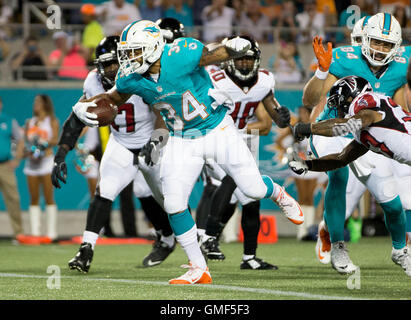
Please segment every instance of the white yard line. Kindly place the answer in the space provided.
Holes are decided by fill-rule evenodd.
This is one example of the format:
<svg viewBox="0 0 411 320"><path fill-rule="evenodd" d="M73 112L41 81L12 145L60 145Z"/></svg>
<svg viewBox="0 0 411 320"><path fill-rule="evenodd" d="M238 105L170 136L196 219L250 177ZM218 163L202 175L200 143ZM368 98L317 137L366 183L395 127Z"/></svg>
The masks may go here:
<svg viewBox="0 0 411 320"><path fill-rule="evenodd" d="M202 289L207 289L214 290L216 289L228 291L257 293L271 295L289 297L297 297L309 299L324 300L368 300L370 299L345 296L337 296L314 294L303 292L286 291L256 288L212 284L210 285L194 285L196 286L187 285L193 288L198 287ZM166 282L123 279L81 277L81 278L74 276L61 276L61 279L81 279L81 281L94 281L118 283L141 284L146 285L171 286ZM6 273L0 273L0 278L20 278L43 279L47 279L50 277L48 276L21 274Z"/></svg>

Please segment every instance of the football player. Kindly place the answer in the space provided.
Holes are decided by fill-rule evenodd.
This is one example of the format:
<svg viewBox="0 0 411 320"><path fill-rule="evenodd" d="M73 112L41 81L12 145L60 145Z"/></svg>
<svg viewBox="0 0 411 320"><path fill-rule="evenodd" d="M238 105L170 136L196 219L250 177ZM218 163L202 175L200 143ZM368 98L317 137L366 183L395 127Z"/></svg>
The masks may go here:
<svg viewBox="0 0 411 320"><path fill-rule="evenodd" d="M151 139L146 145L145 160L151 163L153 154L158 157L159 146L163 146L160 164L161 168L161 184L164 197L164 207L169 216L170 223L178 242L184 250L190 262L182 267L189 269L185 274L168 282L172 284L212 283L211 276L197 240L196 225L188 209L188 200L193 187L202 169L206 159L214 159L234 180L239 189L247 196L256 200L263 198L270 198L280 206L287 218L298 224L303 223L304 216L297 202L267 176L262 177L259 172L255 160L234 125L232 118L226 115L228 105L232 104L230 97L223 91L214 88L204 66L220 63L246 54L252 45L248 40L238 37L229 40L224 44L216 45L214 49L210 50L197 40L190 38L179 38L171 44L165 44L160 28L153 21L141 20L128 25L122 32L118 49L120 66L115 88L105 95L117 104L121 104L132 94L137 94L153 107L157 115L161 113L170 132L168 143L160 144L160 137ZM94 98L78 102L72 109L85 123L96 123L92 115L85 112ZM282 114L273 109L268 113L278 122Z"/></svg>
<svg viewBox="0 0 411 320"><path fill-rule="evenodd" d="M397 20L391 15L387 13L378 13L368 19L367 23L364 27L361 46L344 46L332 50L330 42L326 51L320 38L314 38L313 46L319 65L316 73L305 86L303 93L303 103L307 106L315 106L312 113L314 117L318 116L317 121L336 117L336 111L324 106L328 91L339 78L350 75L362 76L370 83L374 90L392 97L397 104L406 107L404 92L406 66L409 59L409 50L400 50L401 39L401 28ZM336 170L327 172L329 180L325 195L324 223L319 224L319 236L316 247L316 256L322 263L327 263L331 260L333 266L339 273L348 273L353 272L357 269L349 257L345 246L343 232L347 206L355 206L358 202L360 192L350 192L356 199L346 202L347 181L349 177L349 170L347 166ZM379 177L384 177L386 161L382 156L374 154L367 154L350 164L353 174L384 203L385 199L379 184L374 184L374 179L368 179L372 176ZM330 152L339 152L352 140L352 135L347 137L330 137L313 136L310 140L309 148L315 156L320 157ZM401 199L405 208L411 208L408 204L409 194L401 195ZM385 203L385 211L389 211L390 203ZM395 179L390 176L387 181ZM396 162L394 166L402 166Z"/></svg>
<svg viewBox="0 0 411 320"><path fill-rule="evenodd" d="M93 256L94 248L100 231L108 219L111 209L112 203L119 193L136 178L139 171L143 174L145 179L139 179L135 192L139 197L143 208L149 219L157 230L161 232L161 236L154 244L153 249L143 261L143 266L153 266L162 262L175 248L175 240L166 214L159 204L163 201L159 185L159 166L149 167L142 163L137 163L137 155L152 134L156 119L153 113L140 97L134 95L118 107L118 114L111 126L111 132L99 168L99 180L94 197L88 209L86 229L83 234L83 241L78 252L74 258L69 261L69 269L76 269L82 272L88 273ZM113 87L118 66L117 53L118 36L110 36L102 40L96 49L96 64L97 68L89 73L84 83L84 96L88 98L106 91ZM54 159L55 163L52 175L52 181L56 188L60 188L60 181L66 182L67 169L65 161L66 154L74 147L79 136L85 126L73 112L66 121L60 138L58 150Z"/></svg>
<svg viewBox="0 0 411 320"><path fill-rule="evenodd" d="M156 23L160 28L162 31L163 36L167 44L168 43L172 43L175 39L186 36L186 34L184 26L180 21L174 18L169 17L165 17L157 20Z"/></svg>
<svg viewBox="0 0 411 320"><path fill-rule="evenodd" d="M224 63L224 69L213 66L206 67L215 88L226 91L234 102L234 108L228 112L233 120L235 125L242 135L255 159L258 157L259 135L266 135L270 132L272 121L266 109L270 110L275 109L277 104L274 100L274 87L275 83L274 76L271 72L260 68L260 59L261 53L258 43L250 37L244 36L251 43L251 47L243 57L232 59ZM256 257L257 239L260 227L260 201L243 196L238 188L235 192L234 199L230 201L236 185L233 179L227 175L214 161L210 160L205 167L206 175L223 182L217 189L211 200L212 201L208 216L205 233L201 238L201 245L208 258L220 260L226 259L224 254L220 251L217 238L228 221L234 213L236 203L240 201L242 208L242 215L241 224L244 234L244 244L242 261L240 269L277 269L277 267ZM284 122L279 125L285 128L291 119L286 117ZM200 211L200 215L207 212Z"/></svg>
<svg viewBox="0 0 411 320"><path fill-rule="evenodd" d="M354 139L340 152L326 155L313 160L298 161L292 161L288 164L294 172L301 174L307 170L316 171L331 171L345 166L365 154L370 150L385 157L397 161L411 167L411 149L403 146L411 146L411 113L405 111L388 96L372 92L372 86L363 78L355 76L348 76L338 80L331 89L327 104L330 109L337 112L339 118L326 120L309 124L297 124L293 130L296 138L308 137L312 134L330 137L337 136L344 136L349 133L354 134ZM374 189L370 190L384 209L386 225L391 235L393 247L391 256L393 261L404 269L407 275L411 277L411 259L405 239L406 227L406 218L395 182L386 178L394 175L387 164L385 175L378 178L374 176L369 177L383 190L378 194L373 194ZM405 187L398 184L399 189ZM381 198L383 193L385 199Z"/></svg>

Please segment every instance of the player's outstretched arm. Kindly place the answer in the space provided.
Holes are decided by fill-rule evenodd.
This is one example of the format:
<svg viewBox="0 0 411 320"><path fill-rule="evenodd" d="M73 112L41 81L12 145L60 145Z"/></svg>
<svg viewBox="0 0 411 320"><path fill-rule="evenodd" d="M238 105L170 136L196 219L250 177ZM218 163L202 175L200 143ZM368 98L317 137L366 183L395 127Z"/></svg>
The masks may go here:
<svg viewBox="0 0 411 320"><path fill-rule="evenodd" d="M332 44L329 42L327 45L327 49L324 48L322 42L322 38L316 36L313 40L312 44L314 52L318 62L319 66L314 76L308 81L303 90L303 105L311 109L319 103L322 96L325 96L337 78L329 73L329 69L331 64L332 58Z"/></svg>
<svg viewBox="0 0 411 320"><path fill-rule="evenodd" d="M344 136L350 133L355 134L357 131L367 127L374 123L378 122L382 120L382 115L375 111L364 109L361 110L355 115L349 118L340 118L324 120L314 123L298 123L293 128L293 134L297 140L301 140L312 135L318 135L330 137L337 136Z"/></svg>
<svg viewBox="0 0 411 320"><path fill-rule="evenodd" d="M205 46L203 50L201 58L198 66L205 66L214 64L218 64L225 61L235 58L243 56L251 47L251 43L246 39L239 37L235 37L237 38L230 39L223 43L215 46L211 50L210 47Z"/></svg>
<svg viewBox="0 0 411 320"><path fill-rule="evenodd" d="M83 122L80 121L73 111L64 123L58 144L58 149L55 155L54 160L54 165L51 176L52 184L57 188L61 188L60 181L66 184L67 172L67 166L65 162L65 159L68 152L73 149L82 131L85 126Z"/></svg>
<svg viewBox="0 0 411 320"><path fill-rule="evenodd" d="M295 173L300 174L304 173L308 171L320 171L322 172L334 170L343 167L347 165L361 156L365 154L368 150L366 147L354 140L344 148L341 153L331 154L317 159L309 160L304 160L298 159L289 162L289 166Z"/></svg>
<svg viewBox="0 0 411 320"><path fill-rule="evenodd" d="M410 107L408 105L405 85L401 87L394 93L393 98L394 102L403 108L404 110L409 111L410 111Z"/></svg>
<svg viewBox="0 0 411 320"><path fill-rule="evenodd" d="M285 107L281 106L277 100L275 98L272 92L270 92L262 101L265 109L268 113L273 121L277 124L278 127L283 128L287 127L290 123L290 114L289 110Z"/></svg>

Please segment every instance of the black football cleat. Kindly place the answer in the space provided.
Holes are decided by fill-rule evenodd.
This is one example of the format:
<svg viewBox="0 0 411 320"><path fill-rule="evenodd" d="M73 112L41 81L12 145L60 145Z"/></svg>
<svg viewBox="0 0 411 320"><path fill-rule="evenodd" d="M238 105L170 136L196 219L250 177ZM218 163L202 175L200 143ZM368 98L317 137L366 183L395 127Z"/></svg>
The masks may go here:
<svg viewBox="0 0 411 320"><path fill-rule="evenodd" d="M277 266L270 264L266 262L261 259L254 256L253 258L247 260L243 260L240 266L240 269L259 270L277 270L278 268Z"/></svg>
<svg viewBox="0 0 411 320"><path fill-rule="evenodd" d="M214 237L210 237L205 241L201 243L201 247L202 251L206 254L207 258L211 260L223 260L225 259L225 255L220 251L218 240Z"/></svg>
<svg viewBox="0 0 411 320"><path fill-rule="evenodd" d="M80 248L78 252L75 257L71 259L68 263L69 268L72 270L78 270L79 272L88 273L93 257L93 253L92 245L89 243L83 242L80 246Z"/></svg>
<svg viewBox="0 0 411 320"><path fill-rule="evenodd" d="M158 265L164 261L174 250L176 246L176 241L173 246L174 247L169 247L165 242L161 241L160 235L155 242L154 242L152 251L143 259L143 266L148 267L150 267Z"/></svg>

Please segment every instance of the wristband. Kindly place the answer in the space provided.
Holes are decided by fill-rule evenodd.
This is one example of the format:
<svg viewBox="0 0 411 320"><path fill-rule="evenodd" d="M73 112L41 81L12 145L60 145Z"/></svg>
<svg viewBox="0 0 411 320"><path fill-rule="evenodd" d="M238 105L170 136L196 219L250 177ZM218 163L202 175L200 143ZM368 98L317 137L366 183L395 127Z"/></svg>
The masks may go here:
<svg viewBox="0 0 411 320"><path fill-rule="evenodd" d="M318 79L322 80L325 80L327 77L329 72L328 70L326 71L321 71L318 67L315 73L315 75Z"/></svg>

